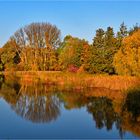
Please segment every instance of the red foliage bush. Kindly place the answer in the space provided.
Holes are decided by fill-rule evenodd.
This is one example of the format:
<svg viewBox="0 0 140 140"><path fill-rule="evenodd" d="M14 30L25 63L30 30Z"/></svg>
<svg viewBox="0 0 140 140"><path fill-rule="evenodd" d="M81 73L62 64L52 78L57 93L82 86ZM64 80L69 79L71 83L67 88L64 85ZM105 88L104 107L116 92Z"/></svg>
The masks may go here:
<svg viewBox="0 0 140 140"><path fill-rule="evenodd" d="M77 72L79 68L73 65L69 65L67 70L69 71L67 72L71 72L76 73Z"/></svg>

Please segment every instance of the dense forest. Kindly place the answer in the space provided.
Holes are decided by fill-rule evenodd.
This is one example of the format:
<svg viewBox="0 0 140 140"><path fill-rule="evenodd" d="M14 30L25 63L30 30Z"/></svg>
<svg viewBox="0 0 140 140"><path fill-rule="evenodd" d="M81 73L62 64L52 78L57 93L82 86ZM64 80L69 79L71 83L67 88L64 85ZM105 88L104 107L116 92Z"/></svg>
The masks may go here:
<svg viewBox="0 0 140 140"><path fill-rule="evenodd" d="M3 71L60 71L79 72L83 72L95 74L107 74L111 75L114 74L125 75L140 76L140 26L137 24L128 30L127 27L123 22L120 26L119 30L116 34L111 26L105 30L101 28L97 29L94 38L93 36L93 41L90 45L85 39L81 39L68 35L64 37L63 41L61 41L61 32L56 26L49 23L33 23L29 25L19 29L10 38L2 48L0 48L0 70Z"/></svg>

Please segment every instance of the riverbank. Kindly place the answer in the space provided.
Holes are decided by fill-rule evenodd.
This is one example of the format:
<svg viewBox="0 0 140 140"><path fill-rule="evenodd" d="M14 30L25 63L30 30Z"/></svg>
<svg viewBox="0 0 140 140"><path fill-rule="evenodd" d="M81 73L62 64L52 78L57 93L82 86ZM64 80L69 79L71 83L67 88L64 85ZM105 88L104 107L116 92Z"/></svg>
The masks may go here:
<svg viewBox="0 0 140 140"><path fill-rule="evenodd" d="M140 77L126 76L119 76L115 75L111 76L107 75L95 75L83 73L70 73L58 71L52 71L48 72L40 71L35 72L33 71L17 71L15 72L3 72L3 73L5 76L6 77L10 75L13 76L13 75L19 77L22 82L26 82L29 83L34 81L39 82L41 82L47 85L52 85L63 86L66 88L70 89L81 90L87 88L93 88L97 87L101 88L105 88L113 90L127 90L128 88L132 88L138 86L140 86Z"/></svg>

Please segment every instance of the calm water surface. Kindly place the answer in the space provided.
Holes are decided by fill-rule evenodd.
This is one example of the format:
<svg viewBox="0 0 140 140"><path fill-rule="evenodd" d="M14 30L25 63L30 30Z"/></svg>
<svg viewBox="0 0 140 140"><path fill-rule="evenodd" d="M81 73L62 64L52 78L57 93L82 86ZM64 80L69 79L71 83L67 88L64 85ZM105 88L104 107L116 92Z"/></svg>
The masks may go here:
<svg viewBox="0 0 140 140"><path fill-rule="evenodd" d="M138 102L131 104L129 101L129 97L121 97L115 98L118 91L113 91L105 89L96 89L89 90L82 92L72 91L70 92L62 91L58 88L54 86L50 86L40 83L19 82L19 79L11 77L9 78L5 78L1 75L0 82L0 139L7 138L59 138L123 138L140 138L140 103ZM140 100L140 94L133 98Z"/></svg>

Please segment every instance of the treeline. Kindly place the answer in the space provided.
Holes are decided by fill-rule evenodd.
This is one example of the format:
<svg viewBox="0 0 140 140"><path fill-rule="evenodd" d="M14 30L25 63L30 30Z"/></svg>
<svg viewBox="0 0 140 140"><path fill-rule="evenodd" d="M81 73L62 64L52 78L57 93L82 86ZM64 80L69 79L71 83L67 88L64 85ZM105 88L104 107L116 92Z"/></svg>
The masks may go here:
<svg viewBox="0 0 140 140"><path fill-rule="evenodd" d="M56 26L49 23L33 23L24 27L15 32L15 33L0 50L0 70L3 71L59 71L82 72L86 72L96 74L112 74L131 75L140 76L140 28L137 24L132 28L128 30L124 23L121 24L118 32L114 34L113 27L108 27L105 31L101 28L97 29L91 45L84 39L80 39L76 37L72 37L70 34L66 36L62 42L61 39L61 32Z"/></svg>

